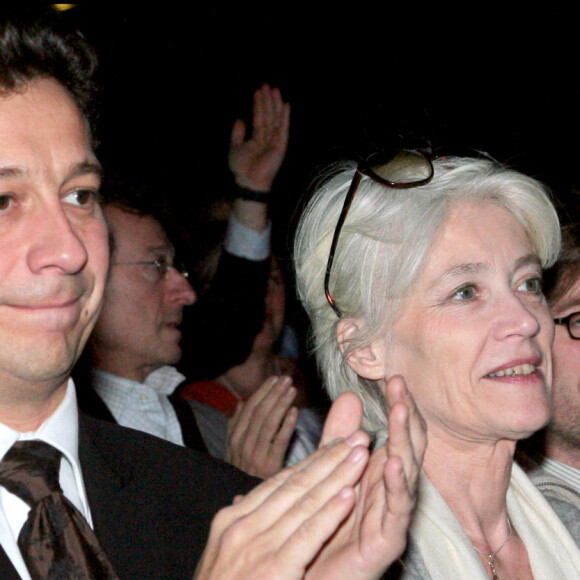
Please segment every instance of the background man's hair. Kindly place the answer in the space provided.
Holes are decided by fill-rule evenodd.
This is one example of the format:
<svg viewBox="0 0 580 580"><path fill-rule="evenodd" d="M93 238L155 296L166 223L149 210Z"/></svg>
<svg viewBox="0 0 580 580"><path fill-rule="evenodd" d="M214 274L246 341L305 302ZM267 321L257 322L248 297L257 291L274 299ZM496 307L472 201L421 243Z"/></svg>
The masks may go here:
<svg viewBox="0 0 580 580"><path fill-rule="evenodd" d="M544 292L548 301L551 306L559 302L572 288L580 279L580 223L570 223L562 228L562 248L560 256L558 260L554 266L546 271L544 275Z"/></svg>

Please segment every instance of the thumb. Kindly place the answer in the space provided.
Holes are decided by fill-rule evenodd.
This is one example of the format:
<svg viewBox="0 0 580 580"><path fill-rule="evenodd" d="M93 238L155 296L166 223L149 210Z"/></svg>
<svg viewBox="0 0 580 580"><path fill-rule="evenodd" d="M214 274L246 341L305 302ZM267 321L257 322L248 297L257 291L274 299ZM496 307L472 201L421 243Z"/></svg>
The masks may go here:
<svg viewBox="0 0 580 580"><path fill-rule="evenodd" d="M246 133L246 126L243 120L237 119L234 123L232 129L230 141L230 146L241 145L244 141Z"/></svg>
<svg viewBox="0 0 580 580"><path fill-rule="evenodd" d="M358 395L352 392L347 392L340 395L333 403L330 409L325 422L320 445L322 446L340 438L347 438L361 427L363 415L363 407L362 402Z"/></svg>

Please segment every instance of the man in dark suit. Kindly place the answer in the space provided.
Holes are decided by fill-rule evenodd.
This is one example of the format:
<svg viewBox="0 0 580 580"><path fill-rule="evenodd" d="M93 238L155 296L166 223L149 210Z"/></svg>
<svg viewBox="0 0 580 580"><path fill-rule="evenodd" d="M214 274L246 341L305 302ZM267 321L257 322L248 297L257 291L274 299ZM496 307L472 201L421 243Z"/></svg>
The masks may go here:
<svg viewBox="0 0 580 580"><path fill-rule="evenodd" d="M93 151L90 131L93 55L80 36L62 37L51 30L0 26L0 234L0 344L0 458L18 441L41 440L61 452L59 482L66 496L93 528L113 566L122 578L191 578L213 514L237 493L246 491L255 483L230 467L140 433L79 416L70 371L90 333L98 314L108 269L107 228L97 199L101 170ZM3 485L0 489L0 578L29 578L28 570L16 542L30 507Z"/></svg>

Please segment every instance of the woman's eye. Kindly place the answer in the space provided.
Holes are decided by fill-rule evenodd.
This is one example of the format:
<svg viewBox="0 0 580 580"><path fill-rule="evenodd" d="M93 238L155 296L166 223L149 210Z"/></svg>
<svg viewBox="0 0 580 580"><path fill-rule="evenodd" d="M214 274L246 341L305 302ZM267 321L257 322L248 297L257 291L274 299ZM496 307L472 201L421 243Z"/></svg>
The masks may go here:
<svg viewBox="0 0 580 580"><path fill-rule="evenodd" d="M466 285L454 292L453 297L454 299L463 301L467 301L475 299L476 295L476 290L475 286L471 285Z"/></svg>
<svg viewBox="0 0 580 580"><path fill-rule="evenodd" d="M540 277L536 277L525 280L519 288L519 290L533 294L539 295L542 294L542 281Z"/></svg>

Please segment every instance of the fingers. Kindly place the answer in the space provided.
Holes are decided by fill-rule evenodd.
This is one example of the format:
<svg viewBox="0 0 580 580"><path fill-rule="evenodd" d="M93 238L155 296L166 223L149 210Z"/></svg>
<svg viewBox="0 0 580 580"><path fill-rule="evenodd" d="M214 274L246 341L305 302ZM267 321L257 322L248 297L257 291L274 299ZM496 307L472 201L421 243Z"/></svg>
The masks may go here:
<svg viewBox="0 0 580 580"><path fill-rule="evenodd" d="M242 411L237 419L237 430L244 438L247 445L254 447L258 439L270 443L279 429L280 425L297 393L290 378L273 376L268 378L262 385L243 405Z"/></svg>
<svg viewBox="0 0 580 580"><path fill-rule="evenodd" d="M254 418L255 410L273 393L277 398L282 395L286 389L290 387L290 381L285 377L280 378L276 376L272 376L267 378L258 389L249 399L236 408L236 412L230 423L230 428L233 429L237 427L240 432L245 434L248 427ZM279 389L275 390L276 386Z"/></svg>
<svg viewBox="0 0 580 580"><path fill-rule="evenodd" d="M284 103L280 90L276 87L272 88L267 84L265 84L254 92L253 109L252 137L263 143L269 143L272 148L274 148L287 140L290 108L288 104Z"/></svg>
<svg viewBox="0 0 580 580"><path fill-rule="evenodd" d="M243 120L237 119L234 123L231 134L230 141L230 147L234 147L242 145L244 141L246 134L246 126Z"/></svg>
<svg viewBox="0 0 580 580"><path fill-rule="evenodd" d="M265 84L255 91L253 98L253 112L251 137L246 135L245 127L238 121L234 124L229 152L229 166L236 179L236 183L242 187L256 191L269 192L283 162L288 144L289 128L290 106L283 101L280 91L276 88L272 89L269 85ZM242 213L241 221L253 229L263 232L265 215L260 210L259 215L260 224L251 225L244 220L255 220L254 211L244 219L244 215L250 210L246 207Z"/></svg>
<svg viewBox="0 0 580 580"><path fill-rule="evenodd" d="M257 440L270 444L273 440L289 410L291 404L296 397L297 391L289 377L271 377L246 403L248 414L251 419L248 425L248 444L255 445Z"/></svg>
<svg viewBox="0 0 580 580"><path fill-rule="evenodd" d="M325 445L334 440L347 437L361 428L363 413L363 408L361 400L355 393L349 392L340 395L333 403L330 409L325 422L321 440L321 446Z"/></svg>
<svg viewBox="0 0 580 580"><path fill-rule="evenodd" d="M407 528L415 502L415 490L409 486L405 473L403 462L399 456L389 457L385 465L384 472L388 511L387 513L400 519L399 524Z"/></svg>
<svg viewBox="0 0 580 580"><path fill-rule="evenodd" d="M364 501L364 508L357 524L359 531L358 536L360 548L366 565L377 572L383 571L402 554L406 546L408 529L410 525L415 504L415 494L410 491L405 475L402 460L398 457L390 457L385 461L379 462L381 474L368 488ZM384 446L379 452L382 456ZM382 458L386 458L386 452Z"/></svg>
<svg viewBox="0 0 580 580"><path fill-rule="evenodd" d="M297 567L301 570L300 578L302 578L306 568L352 510L355 504L356 494L353 487L345 487L336 494L322 504L320 508L307 518L308 513L299 503L297 509L300 525L294 525L289 529L281 529L281 534L288 534L288 539L283 542L278 552L278 569L282 571L291 570ZM302 504L308 506L311 500ZM286 520L294 515L289 514ZM281 578L277 574L275 578ZM282 522L281 527L286 523Z"/></svg>
<svg viewBox="0 0 580 580"><path fill-rule="evenodd" d="M269 91L269 87L265 85L258 89L254 92L253 101L252 135L253 138L264 140L264 134L263 134L265 127L264 123L267 116L265 113L267 106L266 101L268 100L267 95Z"/></svg>
<svg viewBox="0 0 580 580"><path fill-rule="evenodd" d="M281 472L255 489L234 505L220 511L214 519L199 578L235 577L302 578L307 566L353 508L355 499L354 486L360 478L368 459L368 450L353 443L356 437L351 442L343 440L321 449L302 462Z"/></svg>
<svg viewBox="0 0 580 580"><path fill-rule="evenodd" d="M363 580L382 577L385 571L404 551L407 541L407 533L410 525L415 504L417 478L413 486L407 481L403 459L396 455L387 455L386 443L373 452L360 483L355 507L344 524L330 540L309 569L308 578L325 577L348 580ZM409 409L399 400L393 408L395 437L399 439L395 448L403 455L408 452L403 447L410 447ZM402 394L401 384L395 383L392 388L397 396ZM391 430L391 419L389 419L389 430Z"/></svg>
<svg viewBox="0 0 580 580"><path fill-rule="evenodd" d="M299 415L299 411L296 407L292 407L288 411L282 423L272 442L269 453L271 462L278 464L282 466L285 457L297 423Z"/></svg>
<svg viewBox="0 0 580 580"><path fill-rule="evenodd" d="M389 419L389 436L386 444L389 457L397 456L402 459L406 478L410 487L414 489L416 486L427 442L426 425L402 377L397 376L390 379L386 388L387 403L390 408Z"/></svg>
<svg viewBox="0 0 580 580"><path fill-rule="evenodd" d="M280 488L286 485L300 474L312 474L312 477L321 480L329 476L336 465L345 460L351 450L358 448L366 448L364 444L365 438L356 433L347 439L334 442L320 449L300 462L290 467L285 468L252 490L237 507L240 511L235 514L237 518L251 512L264 502ZM353 484L349 478L341 482L341 487Z"/></svg>
<svg viewBox="0 0 580 580"><path fill-rule="evenodd" d="M239 405L228 426L228 439L225 459L250 474L265 478L273 474L282 467L284 457L298 418L298 410L290 407L297 393L289 377L270 377L262 385L245 403Z"/></svg>
<svg viewBox="0 0 580 580"><path fill-rule="evenodd" d="M353 447L344 440L332 446L325 448L302 468L287 474L282 481L276 482L275 487L265 491L261 496L259 504L245 518L251 522L255 520L256 526L258 521L267 529L274 524L278 526L278 533L286 537L293 533L325 504L347 487L353 487L360 477L368 459L368 450L359 446ZM252 491L247 497L255 501L251 496Z"/></svg>

